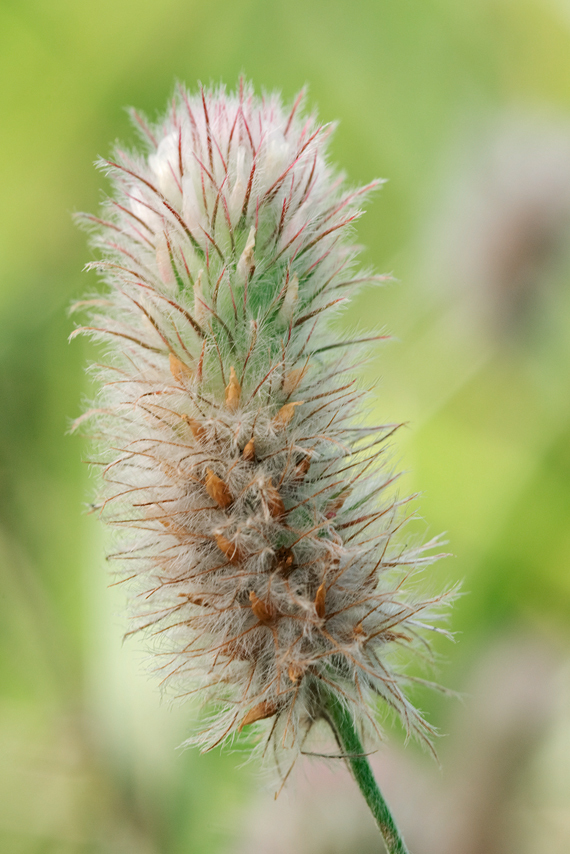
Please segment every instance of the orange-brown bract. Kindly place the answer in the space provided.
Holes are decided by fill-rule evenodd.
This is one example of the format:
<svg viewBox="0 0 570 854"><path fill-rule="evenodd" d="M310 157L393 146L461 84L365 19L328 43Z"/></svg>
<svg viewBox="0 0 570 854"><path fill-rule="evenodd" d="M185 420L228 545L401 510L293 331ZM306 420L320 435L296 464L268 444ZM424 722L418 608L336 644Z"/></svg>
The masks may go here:
<svg viewBox="0 0 570 854"><path fill-rule="evenodd" d="M430 728L404 696L405 676L394 666L400 646L425 645L430 613L441 597L425 599L406 588L413 570L431 562L423 547L405 548L398 541L408 499L395 499L385 442L396 426L368 426L363 405L372 403L372 395L357 388L353 365L369 339L352 342L333 337L327 320L359 284L383 278L353 271L358 250L349 242L359 203L375 185L349 191L326 162L326 145L331 129L302 114L300 97L286 110L276 95L258 98L243 83L234 95L219 89L192 95L180 88L164 120L153 127L134 114L144 140L144 153L118 152L101 166L115 185L102 217L84 217L92 227L108 296L95 304L85 331L108 346L99 396L91 416L101 454L104 517L118 531L120 544L113 556L129 589L134 632L140 627L154 643L156 671L182 694L201 692L210 713L191 739L206 749L251 724L270 718L268 733L277 759L286 748L293 758L319 711L320 686L325 686L350 707L357 722L375 727L377 698L399 712L408 728L429 739Z"/></svg>

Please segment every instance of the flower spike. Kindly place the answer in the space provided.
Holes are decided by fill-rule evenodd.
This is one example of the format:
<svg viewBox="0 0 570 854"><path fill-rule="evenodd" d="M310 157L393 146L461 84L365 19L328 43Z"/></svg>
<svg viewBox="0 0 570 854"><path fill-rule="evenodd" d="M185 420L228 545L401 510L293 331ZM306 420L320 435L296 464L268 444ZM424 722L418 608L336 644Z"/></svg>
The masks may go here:
<svg viewBox="0 0 570 854"><path fill-rule="evenodd" d="M393 494L394 473L386 467L384 443L396 426L364 427L363 395L354 379L356 361L373 338L342 339L329 323L360 282L377 280L354 269L357 252L350 239L366 191L350 191L326 159L330 129L303 115L301 96L287 109L276 94L258 98L244 82L237 93L205 88L195 95L180 88L165 119L153 125L133 111L134 120L144 131L146 149L130 156L119 151L101 167L113 180L113 194L101 217L84 217L92 230L105 286L105 299L84 301L90 318L82 329L106 347L106 366L99 367L101 387L90 417L101 439L103 516L118 531L131 597L132 631L140 629L157 648L157 670L182 695L199 687L209 713L190 740L205 750L248 727L264 731L279 765L287 752L293 761L314 721L322 717L346 730L347 721L379 731L377 708L397 710L407 728L429 742L433 731L406 697L406 675L399 670L400 652L418 647L423 655L442 597L422 598L408 578L435 559L421 547L404 547L399 539L407 500Z"/></svg>

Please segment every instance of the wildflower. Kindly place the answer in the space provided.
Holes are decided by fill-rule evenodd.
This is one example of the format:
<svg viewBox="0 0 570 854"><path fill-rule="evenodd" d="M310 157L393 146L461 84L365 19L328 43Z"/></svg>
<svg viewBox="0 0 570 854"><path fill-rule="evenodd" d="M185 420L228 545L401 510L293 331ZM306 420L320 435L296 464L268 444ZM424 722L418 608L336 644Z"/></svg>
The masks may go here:
<svg viewBox="0 0 570 854"><path fill-rule="evenodd" d="M385 460L386 441L397 425L364 426L364 407L373 397L356 386L354 360L370 339L344 340L332 335L329 320L362 282L380 282L383 277L353 272L358 250L349 243L360 202L378 183L350 191L326 161L326 146L332 128L301 114L301 96L286 110L276 95L259 99L243 83L235 95L212 89L192 95L180 88L165 119L153 127L133 113L145 141L145 154L122 152L99 164L115 187L101 217L82 216L94 229L93 243L103 259L92 264L107 282L106 298L90 301L90 323L77 330L107 344L107 364L98 368L102 386L91 418L102 450L102 514L120 533L119 570L130 588L134 631L143 630L155 640L156 670L182 694L200 693L209 712L191 740L206 750L251 725L263 725L278 757L287 748L294 757L313 722L325 714L323 697L334 696L357 723L379 729L374 711L378 697L401 715L407 728L429 740L430 728L403 693L407 677L393 666L400 648L414 646L431 627L423 615L442 598L422 599L404 590L409 574L434 560L421 547L405 548L396 542L409 500L393 497L395 476Z"/></svg>

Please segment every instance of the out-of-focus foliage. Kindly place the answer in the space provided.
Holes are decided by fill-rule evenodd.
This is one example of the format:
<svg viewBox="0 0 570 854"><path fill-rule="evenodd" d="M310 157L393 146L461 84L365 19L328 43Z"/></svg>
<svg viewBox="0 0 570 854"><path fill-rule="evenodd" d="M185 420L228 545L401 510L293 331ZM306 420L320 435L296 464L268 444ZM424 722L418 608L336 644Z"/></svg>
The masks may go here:
<svg viewBox="0 0 570 854"><path fill-rule="evenodd" d="M365 379L381 379L374 402L379 419L407 421L397 446L431 532L446 530L454 558L442 563L437 582L463 577L466 594L451 619L460 644L442 647L441 681L463 691L468 670L511 630L546 647L561 685L570 651L570 11L564 0L343 0L276 0L154 0L78 3L67 0L4 0L0 5L0 679L0 849L11 854L230 852L244 833L244 808L254 784L250 770L237 768L239 755L178 752L193 707L160 704L156 687L144 674L144 652L120 642L124 627L121 589L107 590L102 537L97 521L83 513L90 491L83 441L64 435L89 391L82 367L93 353L77 342L68 347L67 305L97 283L80 269L90 256L70 212L98 209L100 178L90 164L117 139L134 139L124 105L133 105L154 118L177 80L234 83L241 71L259 88L280 88L289 100L305 83L322 119L340 121L332 152L356 184L378 176L390 179L359 225L358 238L369 247L366 258L380 272L393 271L400 283L361 293L342 322L364 330L385 326L397 336L363 371ZM570 838L569 721L560 687L517 766L515 787L506 795L505 822L519 827L519 851L567 851ZM455 702L421 694L418 701L445 731ZM487 705L493 711L500 695L490 677ZM426 764L411 751L406 760Z"/></svg>

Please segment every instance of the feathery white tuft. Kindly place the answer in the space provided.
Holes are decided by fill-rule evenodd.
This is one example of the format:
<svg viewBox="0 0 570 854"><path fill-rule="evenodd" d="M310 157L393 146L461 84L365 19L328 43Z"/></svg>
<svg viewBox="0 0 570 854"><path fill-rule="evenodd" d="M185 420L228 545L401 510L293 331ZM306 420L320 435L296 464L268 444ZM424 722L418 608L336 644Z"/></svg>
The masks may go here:
<svg viewBox="0 0 570 854"><path fill-rule="evenodd" d="M120 550L112 555L130 589L134 631L143 630L153 638L158 672L182 694L200 692L210 712L192 741L208 749L248 725L268 718L267 739L294 756L319 711L319 686L325 685L350 707L357 722L377 726L375 708L378 696L401 715L407 727L429 740L431 729L403 693L406 677L392 666L399 648L425 644L427 613L443 598L422 599L404 589L411 572L435 560L421 548L405 549L397 541L409 499L394 499L394 474L385 461L386 441L396 426L365 427L363 405L368 393L358 389L353 365L363 343L332 339L328 320L360 283L383 278L353 273L357 250L349 242L359 203L377 183L349 192L325 158L331 128L301 114L301 96L286 110L276 95L259 99L243 83L235 95L212 89L192 95L180 88L165 119L153 128L134 113L145 140L145 154L117 151L114 159L100 164L115 186L102 218L85 216L103 260L95 263L107 285L107 298L92 305L89 325L78 329L107 344L108 363L99 369L102 387L92 415L104 460L102 514L120 533Z"/></svg>

